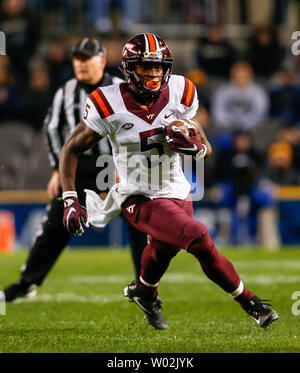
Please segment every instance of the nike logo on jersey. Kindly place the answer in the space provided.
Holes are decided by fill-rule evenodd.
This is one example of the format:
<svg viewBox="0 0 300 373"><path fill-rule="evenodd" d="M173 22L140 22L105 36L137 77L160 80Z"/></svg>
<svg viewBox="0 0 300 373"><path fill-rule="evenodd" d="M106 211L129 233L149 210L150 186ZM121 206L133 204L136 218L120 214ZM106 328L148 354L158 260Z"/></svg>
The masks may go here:
<svg viewBox="0 0 300 373"><path fill-rule="evenodd" d="M76 209L73 207L71 207L68 213L66 221L67 223L67 227L68 225L69 218L71 214L73 211L76 212Z"/></svg>
<svg viewBox="0 0 300 373"><path fill-rule="evenodd" d="M165 114L164 118L166 119L170 117L170 116L174 114L172 113L171 113L168 115Z"/></svg>
<svg viewBox="0 0 300 373"><path fill-rule="evenodd" d="M179 150L196 151L197 149L197 148L196 144L194 144L193 148L180 148L178 147Z"/></svg>

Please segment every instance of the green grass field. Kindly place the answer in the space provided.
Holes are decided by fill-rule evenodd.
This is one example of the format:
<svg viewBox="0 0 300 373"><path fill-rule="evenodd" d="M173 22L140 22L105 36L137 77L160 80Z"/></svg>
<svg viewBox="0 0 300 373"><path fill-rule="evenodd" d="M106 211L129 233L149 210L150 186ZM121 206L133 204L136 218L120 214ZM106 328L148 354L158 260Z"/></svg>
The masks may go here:
<svg viewBox="0 0 300 373"><path fill-rule="evenodd" d="M206 279L197 261L189 254L181 252L175 257L160 284L160 296L164 301L163 314L168 322L169 330L157 331L145 323L142 311L134 304L129 302L123 296L123 289L133 278L133 268L129 250L81 250L65 251L42 287L38 289L38 297L33 300L20 300L6 306L6 315L0 316L0 352L49 352L53 353L70 352L118 353L125 352L219 353L236 352L259 353L300 352L300 316L292 315L292 293L300 290L300 249L284 249L279 252L271 253L260 250L220 250L225 255L231 259L246 285L261 298L272 299L273 306L281 318L267 330L260 329L241 307L217 286ZM8 255L0 254L0 284L2 288L17 279L20 267L27 256L26 251Z"/></svg>

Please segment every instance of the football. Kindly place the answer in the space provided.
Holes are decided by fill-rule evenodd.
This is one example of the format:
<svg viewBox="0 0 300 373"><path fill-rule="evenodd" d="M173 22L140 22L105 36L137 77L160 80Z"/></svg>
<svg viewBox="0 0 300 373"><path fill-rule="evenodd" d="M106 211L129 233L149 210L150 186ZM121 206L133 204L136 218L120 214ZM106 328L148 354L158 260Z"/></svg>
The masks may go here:
<svg viewBox="0 0 300 373"><path fill-rule="evenodd" d="M171 138L176 138L176 129L175 131L172 129L174 126L181 131L187 136L189 136L189 130L188 125L191 126L196 129L198 134L199 134L199 129L195 122L185 119L179 119L172 122L167 126L165 135Z"/></svg>

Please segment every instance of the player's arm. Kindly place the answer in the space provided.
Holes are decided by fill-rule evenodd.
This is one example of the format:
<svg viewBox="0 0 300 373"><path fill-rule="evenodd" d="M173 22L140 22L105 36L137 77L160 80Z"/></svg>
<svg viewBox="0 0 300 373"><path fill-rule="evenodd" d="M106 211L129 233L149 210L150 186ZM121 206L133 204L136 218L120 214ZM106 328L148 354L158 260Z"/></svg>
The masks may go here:
<svg viewBox="0 0 300 373"><path fill-rule="evenodd" d="M192 119L188 119L184 120L187 128L189 132L189 136L175 126L172 126L171 129L173 131L173 135L169 136L169 135L166 136L166 140L170 148L175 152L188 155L192 155L196 160L205 159L209 157L212 153L212 148L206 136L202 127L195 117Z"/></svg>
<svg viewBox="0 0 300 373"><path fill-rule="evenodd" d="M189 129L189 136L186 136L181 130L177 130L175 125L176 134L175 138L168 136L166 138L167 142L172 150L176 152L188 155L192 155L196 160L205 159L210 156L212 152L212 148L206 137L206 136L201 126L196 117L199 104L198 103L198 97L195 85L188 79L184 78L184 84L182 88L182 96L180 100L180 104L182 109L181 116L177 119L182 119L186 121L187 128Z"/></svg>
<svg viewBox="0 0 300 373"><path fill-rule="evenodd" d="M64 145L61 151L59 162L59 170L62 188L63 192L70 191L75 191L75 179L77 164L77 159L80 154L85 151L89 149L102 139L102 137L94 131L81 122L76 127L67 141Z"/></svg>
<svg viewBox="0 0 300 373"><path fill-rule="evenodd" d="M63 223L65 227L72 236L82 235L83 231L82 224L87 222L87 217L85 209L79 204L75 186L75 179L77 164L77 157L83 152L89 149L103 138L101 136L81 122L77 126L63 147L61 153L59 161L59 169L61 184L63 189L64 211Z"/></svg>

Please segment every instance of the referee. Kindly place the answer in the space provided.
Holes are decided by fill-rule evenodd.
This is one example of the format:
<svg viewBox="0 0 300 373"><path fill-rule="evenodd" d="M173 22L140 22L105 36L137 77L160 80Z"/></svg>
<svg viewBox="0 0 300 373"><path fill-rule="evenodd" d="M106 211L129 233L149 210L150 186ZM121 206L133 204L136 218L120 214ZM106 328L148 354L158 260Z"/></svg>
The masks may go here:
<svg viewBox="0 0 300 373"><path fill-rule="evenodd" d="M45 119L45 128L47 137L49 160L54 171L48 184L48 194L53 198L51 204L47 208L47 215L44 219L26 263L22 268L21 277L18 282L11 285L4 290L6 302L23 296L32 297L36 295L36 287L41 285L48 273L71 238L69 234L63 225L63 202L61 196L62 191L59 178L58 165L60 152L67 138L81 120L84 106L87 96L96 88L120 82L120 78L111 76L104 71L106 63L106 49L95 39L85 38L75 46L72 52L73 66L75 77L69 80L61 87L57 91L54 97L52 105ZM100 154L111 154L111 147L107 140L103 139L89 151L79 156L76 177L76 188L80 204L85 205L85 197L84 188L92 189L103 197L107 194L108 190L99 190L96 185L96 176L102 168L96 167L96 160ZM138 231L132 226L128 224L133 259L137 278L140 271L140 261L143 250L147 243L147 238L145 234Z"/></svg>

